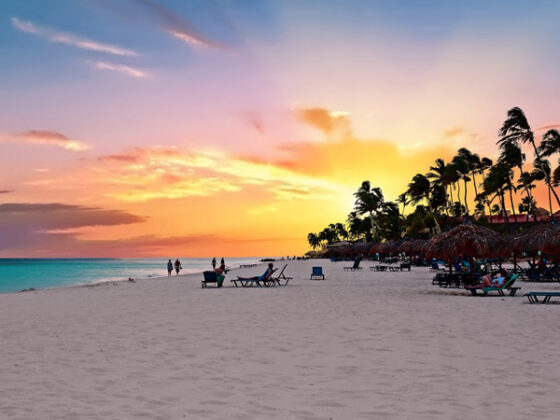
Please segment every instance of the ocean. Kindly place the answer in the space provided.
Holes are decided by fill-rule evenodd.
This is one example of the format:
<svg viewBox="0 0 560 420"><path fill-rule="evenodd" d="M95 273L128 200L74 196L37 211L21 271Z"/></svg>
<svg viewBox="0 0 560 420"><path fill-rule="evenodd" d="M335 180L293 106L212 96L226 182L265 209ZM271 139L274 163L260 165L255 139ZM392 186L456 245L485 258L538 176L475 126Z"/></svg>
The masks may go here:
<svg viewBox="0 0 560 420"><path fill-rule="evenodd" d="M0 259L0 293L16 292L27 288L41 289L90 284L101 282L126 280L130 277L139 278L167 276L167 258L152 258L114 259L110 258L90 259ZM183 269L180 274L196 273L211 269L211 258L179 258ZM258 263L262 257L230 258L225 259L226 266L232 268L239 267L240 265ZM218 257L218 265L220 261Z"/></svg>

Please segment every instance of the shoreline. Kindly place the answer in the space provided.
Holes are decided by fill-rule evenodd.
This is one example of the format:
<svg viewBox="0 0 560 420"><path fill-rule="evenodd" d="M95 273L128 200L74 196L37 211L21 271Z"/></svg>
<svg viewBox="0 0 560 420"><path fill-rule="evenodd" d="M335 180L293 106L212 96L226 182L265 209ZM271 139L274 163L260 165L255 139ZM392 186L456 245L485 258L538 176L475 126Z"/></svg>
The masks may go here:
<svg viewBox="0 0 560 420"><path fill-rule="evenodd" d="M22 285L16 290L0 291L0 295L7 294L72 287L88 287L95 286L99 284L117 282L126 282L130 279L139 280L168 278L167 273L163 274L164 269L158 264L157 268L145 267L140 266L136 271L160 271L162 275L150 274L146 274L134 275L135 268L133 263L136 262L156 260L151 258L141 259L96 258L86 259L81 258L71 259L53 259L53 263L60 261L68 261L77 262L86 260L90 260L94 262L101 261L118 261L129 262L131 266L128 273L123 273L119 274L118 271L123 271L122 267L116 267L115 275L111 275L106 269L102 267L97 278L80 278L79 272L66 284L56 284L56 281L40 278L35 282L33 272L31 271L28 279L20 279L12 283L12 289L16 289L15 285L19 282ZM178 277L194 274L200 274L204 271L212 269L210 263L211 259L189 259L183 258L182 261L185 266ZM240 258L240 261L233 261L232 265L235 269L239 269L241 265L261 265L266 263L261 261L268 257L256 257L253 259ZM40 262L49 261L49 259L36 259L22 258L17 261L31 261L35 260ZM205 261L208 260L207 266L203 267L197 263L201 260ZM45 268L51 269L50 265L45 265ZM53 273L51 278L55 278L57 274ZM11 261L15 259L3 259L6 261ZM55 282L54 286L47 284ZM177 277L174 271L173 272L173 277ZM40 285L46 282L47 286ZM2 273L2 268L0 265L0 273ZM76 270L72 266L71 270ZM10 284L8 280L8 289ZM32 268L36 269L32 264Z"/></svg>

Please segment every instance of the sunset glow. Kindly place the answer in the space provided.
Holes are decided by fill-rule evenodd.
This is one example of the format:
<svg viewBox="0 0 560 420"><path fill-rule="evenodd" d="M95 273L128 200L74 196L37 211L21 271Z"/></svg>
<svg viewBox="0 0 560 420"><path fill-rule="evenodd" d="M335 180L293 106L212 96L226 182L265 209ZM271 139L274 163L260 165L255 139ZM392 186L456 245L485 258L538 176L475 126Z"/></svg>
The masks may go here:
<svg viewBox="0 0 560 420"><path fill-rule="evenodd" d="M366 178L382 188L387 200L395 200L417 172L425 173L436 158L450 159L460 146L495 159L498 130L513 105L524 109L537 135L560 124L557 40L560 35L560 4L552 1L525 2L430 2L430 8L417 2L323 1L319 9L314 1L203 1L147 0L51 1L47 9L42 0L6 0L0 7L0 93L0 256L53 257L214 256L296 255L307 251L306 234L345 219L353 204L352 194ZM544 187L536 196L547 202Z"/></svg>

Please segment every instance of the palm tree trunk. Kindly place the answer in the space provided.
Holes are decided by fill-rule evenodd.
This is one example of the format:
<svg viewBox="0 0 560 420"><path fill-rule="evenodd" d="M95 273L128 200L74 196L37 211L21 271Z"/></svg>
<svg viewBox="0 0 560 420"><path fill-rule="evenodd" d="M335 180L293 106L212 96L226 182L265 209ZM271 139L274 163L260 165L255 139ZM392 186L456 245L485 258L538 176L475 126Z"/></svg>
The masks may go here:
<svg viewBox="0 0 560 420"><path fill-rule="evenodd" d="M551 189L552 189L550 185L548 185L548 195L549 201L550 215L551 219L553 214L552 208L551 193Z"/></svg>
<svg viewBox="0 0 560 420"><path fill-rule="evenodd" d="M376 232L374 220L373 213L372 211L369 211L370 219L371 223L371 227L372 239L375 240L375 234ZM365 237L364 242L367 242L367 238L366 239Z"/></svg>
<svg viewBox="0 0 560 420"><path fill-rule="evenodd" d="M429 199L427 201L430 212L434 220L436 227L436 234L437 234L441 233L441 229L434 213L430 202Z"/></svg>
<svg viewBox="0 0 560 420"><path fill-rule="evenodd" d="M464 180L465 190L464 197L466 210L467 216L469 215L468 198L467 194L468 196L467 182L468 181Z"/></svg>
<svg viewBox="0 0 560 420"><path fill-rule="evenodd" d="M515 226L517 227L518 224L515 210L514 205L513 196L512 192L513 186L512 186L510 181L508 181L509 189L510 202L512 210L512 213L514 217Z"/></svg>
<svg viewBox="0 0 560 420"><path fill-rule="evenodd" d="M475 171L472 171L472 180L475 192L475 196L477 197L478 195L476 183Z"/></svg>
<svg viewBox="0 0 560 420"><path fill-rule="evenodd" d="M500 189L499 194L500 203L502 207L502 212L507 225L508 223L509 225L509 219L506 208L505 203L504 193L502 189Z"/></svg>

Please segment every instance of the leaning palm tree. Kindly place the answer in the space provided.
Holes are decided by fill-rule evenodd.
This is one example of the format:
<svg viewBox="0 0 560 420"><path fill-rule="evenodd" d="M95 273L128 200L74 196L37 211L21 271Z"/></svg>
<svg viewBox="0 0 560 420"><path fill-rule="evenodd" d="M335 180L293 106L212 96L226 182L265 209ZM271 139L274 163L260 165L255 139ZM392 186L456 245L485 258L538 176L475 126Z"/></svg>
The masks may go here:
<svg viewBox="0 0 560 420"><path fill-rule="evenodd" d="M545 180L546 184L548 188L548 194L550 215L552 216L553 212L552 205L551 191L553 191L552 186L550 181L551 177L551 169L550 162L545 159L536 159L533 164L534 168L532 172L532 175L535 180Z"/></svg>
<svg viewBox="0 0 560 420"><path fill-rule="evenodd" d="M534 138L534 134L523 111L519 107L514 107L508 111L508 116L499 132L500 138L497 143L501 146L507 144L530 143L533 147L536 159L538 162L543 157L536 145ZM560 206L560 199L553 188L550 173L545 173L545 182L549 188L549 192L553 193L559 206Z"/></svg>
<svg viewBox="0 0 560 420"><path fill-rule="evenodd" d="M560 133L556 130L553 129L548 131L544 134L543 139L539 147L539 151L542 157L548 157L556 153L560 153Z"/></svg>
<svg viewBox="0 0 560 420"><path fill-rule="evenodd" d="M369 181L364 181L358 190L354 195L356 198L354 206L354 212L358 215L368 214L371 221L371 228L372 236L375 237L375 229L376 225L374 215L374 213L378 213L384 201L383 193L379 187L372 188Z"/></svg>
<svg viewBox="0 0 560 420"><path fill-rule="evenodd" d="M556 130L548 130L543 137L543 139L539 147L539 151L540 151L543 157L548 157L556 153L560 153L560 133ZM557 186L560 182L560 165L552 172L552 180L554 185Z"/></svg>

